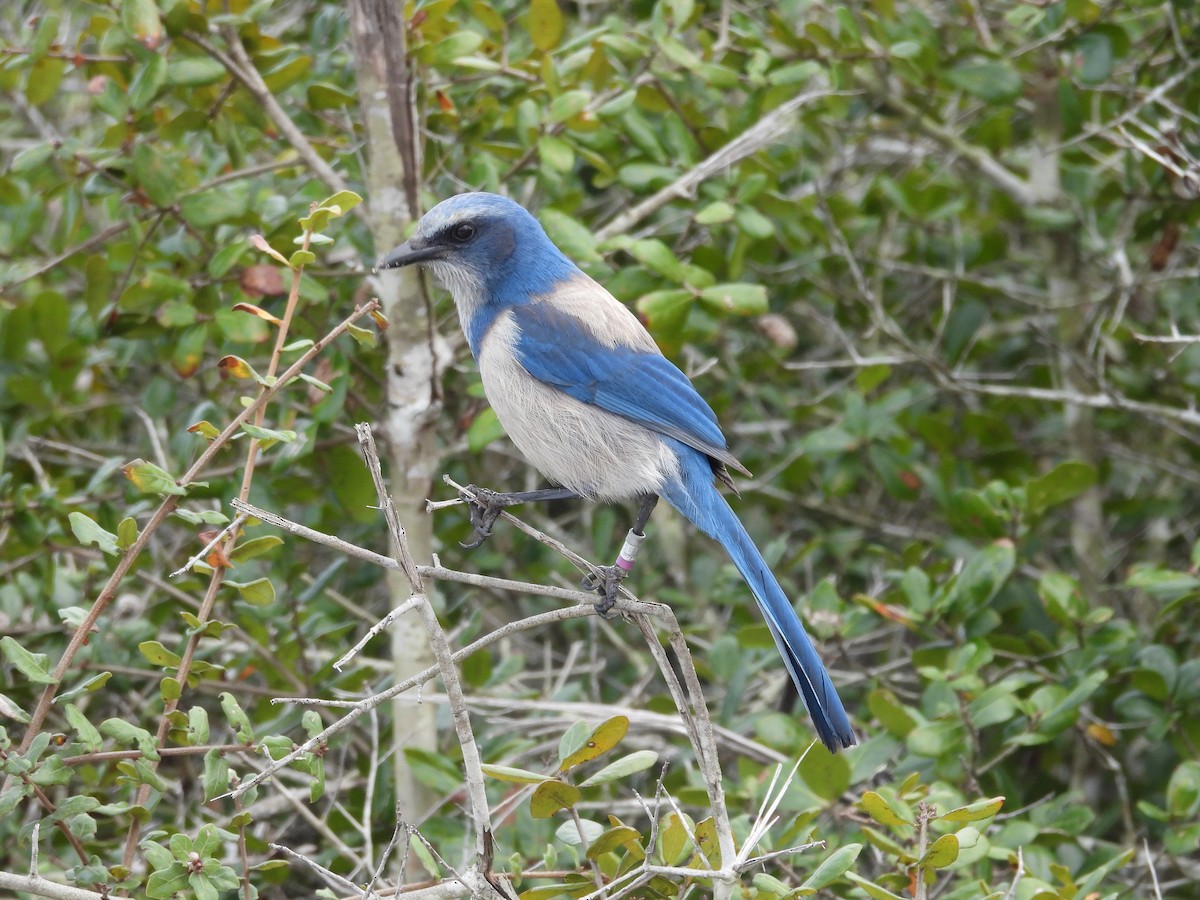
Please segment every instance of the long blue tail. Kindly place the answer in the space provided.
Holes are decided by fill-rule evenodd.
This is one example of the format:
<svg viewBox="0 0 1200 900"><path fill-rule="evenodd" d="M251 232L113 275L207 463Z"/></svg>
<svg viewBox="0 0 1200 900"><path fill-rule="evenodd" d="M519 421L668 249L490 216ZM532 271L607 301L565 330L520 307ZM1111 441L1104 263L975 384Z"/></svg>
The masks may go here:
<svg viewBox="0 0 1200 900"><path fill-rule="evenodd" d="M846 712L826 669L787 597L740 521L714 485L710 463L702 453L680 444L678 451L681 465L681 478L664 485L661 496L699 529L722 544L755 596L793 681L802 697L822 742L832 752L857 744L856 739Z"/></svg>

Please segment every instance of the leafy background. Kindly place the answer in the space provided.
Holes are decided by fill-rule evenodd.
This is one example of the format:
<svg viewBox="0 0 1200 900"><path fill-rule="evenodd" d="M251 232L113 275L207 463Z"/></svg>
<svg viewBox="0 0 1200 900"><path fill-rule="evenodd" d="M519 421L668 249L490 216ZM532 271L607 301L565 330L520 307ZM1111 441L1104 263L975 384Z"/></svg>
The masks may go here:
<svg viewBox="0 0 1200 900"><path fill-rule="evenodd" d="M451 496L437 476L513 489L537 484L488 412L448 297L431 285L371 281L367 264L401 237L409 214L380 184L425 206L464 187L505 192L529 206L568 253L633 309L714 406L751 478L736 505L819 640L864 742L839 758L812 749L787 792L767 850L819 837L825 846L773 859L742 884L742 896L1193 897L1200 826L1197 476L1200 303L1197 10L1185 2L872 3L412 3L402 10L400 65L382 69L413 93L407 169L389 171L372 119L353 19L384 4L132 1L13 3L0 18L0 518L0 586L4 871L25 873L37 823L41 872L52 880L168 894L308 896L325 883L305 864L286 865L268 840L291 847L356 882L396 877L400 852L381 863L400 810L448 863L414 839L406 879L437 877L465 853L457 748L435 701L388 707L237 809L214 787L262 766L254 741L286 748L334 716L269 698L356 696L388 684L412 647L378 638L340 675L330 664L401 596L376 570L296 539L245 544L274 531L249 529L224 583L199 570L171 580L240 489L247 436L217 456L119 583L35 735L27 726L48 674L160 497L122 469L140 457L177 476L205 449L197 421L223 426L258 389L228 357L265 372L277 326L234 305L251 304L281 316L294 273L246 240L255 233L289 257L309 207L347 186L368 201L329 223L297 283L292 337L317 340L372 293L382 293L393 327L340 338L305 371L320 382L282 390L264 424L285 438L265 451L251 483L253 502L383 552L372 487L354 446L354 422L381 422L413 540L451 567L553 584L576 581L559 559L509 527L469 555L460 513L424 514L417 499ZM652 846L652 825L633 795L661 786L701 820L704 798L685 742L644 713L674 711L637 641L621 624L585 620L523 634L463 663L486 762L554 772L580 735L615 715L630 719L622 753L654 752L658 765L582 791L577 814L608 829L613 815L637 834L594 857L607 878L648 853L663 862L688 856L687 846ZM799 757L812 738L745 589L724 557L661 510L634 590L672 605L686 627L719 726L734 825L748 830L776 763ZM529 896L581 896L596 886L578 839L518 801L497 824L498 862ZM548 606L541 599L443 587L438 606L455 644ZM523 515L599 561L615 549L631 511L563 504ZM953 860L921 856L917 803L975 811L930 827L961 839ZM424 358L423 407L406 426L397 385ZM154 736L174 689L179 707L158 761ZM645 897L707 889L663 876ZM209 868L175 882L192 852ZM197 663L170 687L188 645ZM496 804L515 788L492 780Z"/></svg>

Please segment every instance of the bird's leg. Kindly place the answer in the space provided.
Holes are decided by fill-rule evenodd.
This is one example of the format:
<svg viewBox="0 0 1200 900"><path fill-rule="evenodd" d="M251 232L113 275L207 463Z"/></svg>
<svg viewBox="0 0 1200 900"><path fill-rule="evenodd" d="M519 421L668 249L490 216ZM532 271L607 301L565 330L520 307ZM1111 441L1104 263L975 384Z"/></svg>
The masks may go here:
<svg viewBox="0 0 1200 900"><path fill-rule="evenodd" d="M565 499L576 499L579 495L567 488L552 488L523 492L499 492L469 484L466 489L460 493L460 498L467 504L471 524L474 530L474 538L470 542L460 544L464 549L473 549L478 547L490 536L493 524L502 511L508 507L530 502L547 501Z"/></svg>
<svg viewBox="0 0 1200 900"><path fill-rule="evenodd" d="M585 590L594 590L603 598L596 605L597 613L605 618L614 605L621 580L631 572L645 534L644 529L659 499L657 494L647 494L640 497L639 509L633 525L627 534L621 550L614 565L597 567L595 571L585 577L582 584Z"/></svg>

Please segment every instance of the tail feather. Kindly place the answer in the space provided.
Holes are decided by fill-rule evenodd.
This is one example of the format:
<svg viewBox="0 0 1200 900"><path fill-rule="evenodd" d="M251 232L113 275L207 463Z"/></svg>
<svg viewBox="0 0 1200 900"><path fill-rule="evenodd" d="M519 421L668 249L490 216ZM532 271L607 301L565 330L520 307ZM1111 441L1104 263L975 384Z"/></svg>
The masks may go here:
<svg viewBox="0 0 1200 900"><path fill-rule="evenodd" d="M755 596L791 677L803 699L822 743L833 753L857 743L849 718L825 667L786 595L738 518L715 487L707 458L690 448L680 448L681 477L663 486L662 497L698 528L722 544Z"/></svg>

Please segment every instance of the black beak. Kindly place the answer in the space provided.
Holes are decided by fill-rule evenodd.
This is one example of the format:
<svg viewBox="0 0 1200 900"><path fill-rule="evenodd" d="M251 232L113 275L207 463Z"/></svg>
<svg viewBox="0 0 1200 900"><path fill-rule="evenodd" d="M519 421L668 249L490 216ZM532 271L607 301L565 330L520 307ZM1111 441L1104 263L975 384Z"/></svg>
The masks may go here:
<svg viewBox="0 0 1200 900"><path fill-rule="evenodd" d="M409 240L393 250L377 262L375 271L398 268L426 261L438 257L441 252L439 247L414 243L414 240Z"/></svg>

